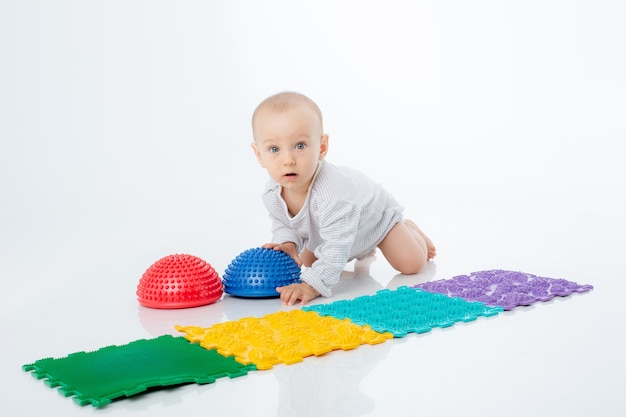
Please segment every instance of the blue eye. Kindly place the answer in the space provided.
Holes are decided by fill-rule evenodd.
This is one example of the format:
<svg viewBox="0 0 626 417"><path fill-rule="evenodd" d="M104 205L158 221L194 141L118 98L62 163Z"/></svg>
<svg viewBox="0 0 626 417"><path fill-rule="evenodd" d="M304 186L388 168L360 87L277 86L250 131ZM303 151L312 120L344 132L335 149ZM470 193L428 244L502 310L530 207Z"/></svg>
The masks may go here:
<svg viewBox="0 0 626 417"><path fill-rule="evenodd" d="M304 143L298 143L297 145L296 143L295 149L299 150L303 150L306 146L306 144Z"/></svg>
<svg viewBox="0 0 626 417"><path fill-rule="evenodd" d="M279 148L275 146L272 146L268 148L268 151L271 153L275 153L279 151Z"/></svg>

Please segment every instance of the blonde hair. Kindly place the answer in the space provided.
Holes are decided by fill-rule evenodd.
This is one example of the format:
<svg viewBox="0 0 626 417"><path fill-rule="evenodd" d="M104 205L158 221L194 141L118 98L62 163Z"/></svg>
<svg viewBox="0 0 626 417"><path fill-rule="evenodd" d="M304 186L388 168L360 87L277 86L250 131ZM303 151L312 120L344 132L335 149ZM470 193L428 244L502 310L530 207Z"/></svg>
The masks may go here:
<svg viewBox="0 0 626 417"><path fill-rule="evenodd" d="M296 103L305 103L319 116L320 126L323 132L323 119L321 110L313 100L303 94L291 91L285 91L273 95L266 98L258 105L253 113L252 120L252 124L254 127L254 122L258 113L264 109L271 109L277 111L283 111L289 108Z"/></svg>

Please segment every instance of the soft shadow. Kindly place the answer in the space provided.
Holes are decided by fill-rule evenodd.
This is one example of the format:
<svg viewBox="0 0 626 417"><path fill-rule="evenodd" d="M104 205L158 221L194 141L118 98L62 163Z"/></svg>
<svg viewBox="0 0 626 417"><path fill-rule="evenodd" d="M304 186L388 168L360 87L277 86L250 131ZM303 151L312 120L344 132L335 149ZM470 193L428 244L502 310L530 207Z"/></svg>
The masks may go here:
<svg viewBox="0 0 626 417"><path fill-rule="evenodd" d="M142 326L151 336L156 337L166 334L180 336L174 326L179 325L186 326L190 325L204 327L210 327L212 324L224 321L224 309L226 300L220 300L215 303L205 306L191 308L177 309L158 309L150 308L139 305L137 315Z"/></svg>
<svg viewBox="0 0 626 417"><path fill-rule="evenodd" d="M386 288L393 290L403 286L407 286L409 287L429 281L433 279L436 275L436 263L433 261L429 261L424 267L420 273L411 275L398 274L393 277L391 281L387 284Z"/></svg>

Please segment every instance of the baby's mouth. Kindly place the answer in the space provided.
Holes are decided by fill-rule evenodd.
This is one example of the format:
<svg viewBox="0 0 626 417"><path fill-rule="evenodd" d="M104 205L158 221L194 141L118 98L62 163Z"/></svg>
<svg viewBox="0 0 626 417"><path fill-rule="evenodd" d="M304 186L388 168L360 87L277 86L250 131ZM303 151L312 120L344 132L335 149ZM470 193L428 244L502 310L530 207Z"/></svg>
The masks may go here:
<svg viewBox="0 0 626 417"><path fill-rule="evenodd" d="M295 173L288 173L284 175L287 177L294 177L298 175Z"/></svg>

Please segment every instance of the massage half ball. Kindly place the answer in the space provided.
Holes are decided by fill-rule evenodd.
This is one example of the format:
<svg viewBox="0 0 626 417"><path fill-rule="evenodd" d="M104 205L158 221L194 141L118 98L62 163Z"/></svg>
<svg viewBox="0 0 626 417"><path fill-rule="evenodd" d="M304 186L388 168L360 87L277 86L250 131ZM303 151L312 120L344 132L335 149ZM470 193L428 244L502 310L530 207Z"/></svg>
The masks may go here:
<svg viewBox="0 0 626 417"><path fill-rule="evenodd" d="M175 309L195 307L211 304L220 299L223 293L223 286L219 276L212 266L200 258L186 254L177 254L164 257L157 261L146 270L139 282L136 293L140 304L146 307L161 309Z"/></svg>
<svg viewBox="0 0 626 417"><path fill-rule="evenodd" d="M300 269L294 260L284 252L277 250L265 248L252 248L241 253L229 264L223 276L224 291L232 296L252 298L267 298L276 297L280 295L275 288L300 282Z"/></svg>

